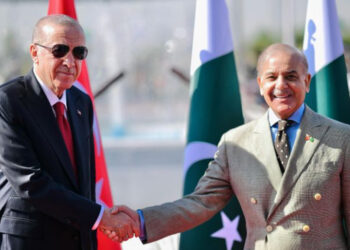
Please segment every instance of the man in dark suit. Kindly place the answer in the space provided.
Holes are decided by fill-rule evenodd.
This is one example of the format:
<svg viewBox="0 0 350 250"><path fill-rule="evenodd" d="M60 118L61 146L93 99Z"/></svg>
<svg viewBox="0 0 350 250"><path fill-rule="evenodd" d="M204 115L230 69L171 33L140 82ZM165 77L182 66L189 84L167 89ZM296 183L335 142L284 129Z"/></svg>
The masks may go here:
<svg viewBox="0 0 350 250"><path fill-rule="evenodd" d="M350 219L350 126L322 116L314 112L304 104L305 94L309 91L310 79L306 58L298 49L285 44L272 44L259 56L257 81L262 95L269 107L268 111L260 118L226 132L222 137L214 158L192 194L176 201L142 209L137 213L125 207L119 207L117 211L127 211L134 220L141 219L143 242L151 242L171 234L188 230L206 221L223 208L233 195L237 196L245 216L247 232L244 249L274 250L325 249L350 249L350 231L344 229L343 221L349 230ZM106 231L112 239L119 234Z"/></svg>
<svg viewBox="0 0 350 250"><path fill-rule="evenodd" d="M7 82L0 87L0 242L0 249L33 250L61 249L70 250L95 250L97 246L95 229L99 226L108 229L114 229L123 233L127 238L132 236L132 229L128 223L128 216L122 213L120 217L112 216L109 208L104 208L95 202L95 184L94 143L92 128L93 110L90 98L72 85L80 74L82 60L86 58L87 51L83 29L76 21L65 15L52 15L40 19L34 29L30 53L34 63L33 69L26 75ZM133 225L137 235L138 224Z"/></svg>

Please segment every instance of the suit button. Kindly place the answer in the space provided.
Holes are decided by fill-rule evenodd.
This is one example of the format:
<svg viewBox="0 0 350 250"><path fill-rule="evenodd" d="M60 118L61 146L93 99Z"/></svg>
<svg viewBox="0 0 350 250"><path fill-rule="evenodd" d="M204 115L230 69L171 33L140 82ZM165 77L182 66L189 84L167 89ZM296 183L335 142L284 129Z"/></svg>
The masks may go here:
<svg viewBox="0 0 350 250"><path fill-rule="evenodd" d="M319 201L323 198L322 197L320 193L316 193L314 196L314 199L318 201Z"/></svg>
<svg viewBox="0 0 350 250"><path fill-rule="evenodd" d="M304 225L303 227L303 231L306 233L310 231L310 227L308 225Z"/></svg>
<svg viewBox="0 0 350 250"><path fill-rule="evenodd" d="M273 227L271 225L267 225L266 227L266 231L269 233L273 231Z"/></svg>
<svg viewBox="0 0 350 250"><path fill-rule="evenodd" d="M79 236L77 235L73 235L72 239L73 238L75 240L79 240Z"/></svg>
<svg viewBox="0 0 350 250"><path fill-rule="evenodd" d="M250 200L251 203L253 204L257 204L257 200L256 199L252 197Z"/></svg>

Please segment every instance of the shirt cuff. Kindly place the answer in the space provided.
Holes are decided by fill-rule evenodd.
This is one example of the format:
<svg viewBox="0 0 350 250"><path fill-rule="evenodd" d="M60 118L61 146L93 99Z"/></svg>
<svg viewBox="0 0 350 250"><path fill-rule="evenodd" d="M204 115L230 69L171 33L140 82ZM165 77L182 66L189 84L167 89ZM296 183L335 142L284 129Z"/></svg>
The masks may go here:
<svg viewBox="0 0 350 250"><path fill-rule="evenodd" d="M98 227L101 221L103 214L105 208L102 206L101 205L101 209L96 221L95 222L92 228L92 230L96 230Z"/></svg>
<svg viewBox="0 0 350 250"><path fill-rule="evenodd" d="M140 224L140 237L139 237L142 242L145 243L147 240L147 236L145 228L145 223L143 214L142 210L138 209L137 212L139 216Z"/></svg>

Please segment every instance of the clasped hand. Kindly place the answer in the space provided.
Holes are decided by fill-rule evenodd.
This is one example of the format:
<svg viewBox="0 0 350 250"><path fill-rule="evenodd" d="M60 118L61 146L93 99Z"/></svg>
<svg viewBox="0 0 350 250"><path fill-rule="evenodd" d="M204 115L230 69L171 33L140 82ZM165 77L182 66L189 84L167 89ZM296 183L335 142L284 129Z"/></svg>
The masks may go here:
<svg viewBox="0 0 350 250"><path fill-rule="evenodd" d="M112 240L121 242L129 239L133 237L133 236L138 237L140 236L140 224L139 217L136 211L131 209L126 206L115 206L112 208L107 208L105 209L100 223L99 228L104 234Z"/></svg>

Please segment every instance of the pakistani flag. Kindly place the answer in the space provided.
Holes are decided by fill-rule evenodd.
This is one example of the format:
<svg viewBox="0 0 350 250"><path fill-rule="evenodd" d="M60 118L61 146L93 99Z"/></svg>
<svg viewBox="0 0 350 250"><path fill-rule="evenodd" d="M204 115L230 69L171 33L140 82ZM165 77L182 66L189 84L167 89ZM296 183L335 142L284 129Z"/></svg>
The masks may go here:
<svg viewBox="0 0 350 250"><path fill-rule="evenodd" d="M208 166L209 161L213 159L221 135L228 130L243 123L239 86L236 72L232 41L230 31L228 10L224 0L197 0L196 8L191 71L191 86L190 90L191 102L188 132L188 137L184 164L185 174L184 195L189 194L193 191L199 179L204 173ZM219 250L243 249L245 234L245 221L236 198L233 198L225 209L215 216L209 221L193 229L182 234L180 240L180 250L202 249Z"/></svg>
<svg viewBox="0 0 350 250"><path fill-rule="evenodd" d="M319 113L334 119L350 124L350 117L349 113L350 105L349 91L347 82L343 43L339 26L335 0L309 0L307 10L303 49L308 61L309 66L309 70L312 76L310 93L306 96L306 103L313 109Z"/></svg>

